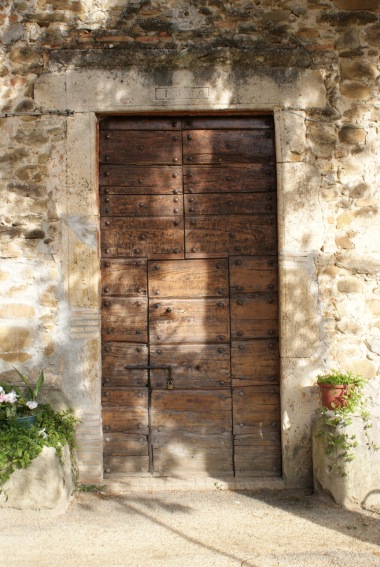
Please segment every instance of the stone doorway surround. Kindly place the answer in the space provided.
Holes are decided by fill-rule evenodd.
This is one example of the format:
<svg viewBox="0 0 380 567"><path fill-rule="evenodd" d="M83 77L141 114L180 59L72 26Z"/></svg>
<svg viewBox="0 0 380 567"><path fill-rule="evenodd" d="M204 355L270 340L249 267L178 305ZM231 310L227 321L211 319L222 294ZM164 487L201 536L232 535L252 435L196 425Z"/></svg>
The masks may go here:
<svg viewBox="0 0 380 567"><path fill-rule="evenodd" d="M223 113L228 114L273 113L275 122L278 200L278 234L280 293L280 334L283 476L286 486L312 486L311 424L318 402L318 395L313 386L325 348L318 301L315 259L329 228L326 222L327 212L319 199L320 170L314 165L301 160L307 144L303 109L326 107L325 83L320 71L272 70L218 70L191 72L186 70L141 72L135 68L122 71L68 70L63 73L46 73L35 84L36 105L41 111L66 110L74 113L61 119L66 121L65 171L60 196L60 221L62 226L61 261L64 268L66 301L70 332L65 353L63 387L82 421L78 434L78 451L81 482L102 482L102 442L100 388L101 369L100 350L100 293L97 116L109 114L176 114Z"/></svg>

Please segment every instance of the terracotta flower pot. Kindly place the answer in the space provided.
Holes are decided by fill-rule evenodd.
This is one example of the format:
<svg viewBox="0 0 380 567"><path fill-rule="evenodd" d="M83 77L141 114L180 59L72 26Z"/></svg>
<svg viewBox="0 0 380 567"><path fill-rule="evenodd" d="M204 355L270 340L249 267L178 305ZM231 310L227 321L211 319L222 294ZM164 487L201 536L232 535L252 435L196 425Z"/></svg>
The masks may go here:
<svg viewBox="0 0 380 567"><path fill-rule="evenodd" d="M344 407L347 403L347 395L351 385L335 385L324 383L320 383L319 386L320 388L322 405L328 409L333 410L340 407Z"/></svg>

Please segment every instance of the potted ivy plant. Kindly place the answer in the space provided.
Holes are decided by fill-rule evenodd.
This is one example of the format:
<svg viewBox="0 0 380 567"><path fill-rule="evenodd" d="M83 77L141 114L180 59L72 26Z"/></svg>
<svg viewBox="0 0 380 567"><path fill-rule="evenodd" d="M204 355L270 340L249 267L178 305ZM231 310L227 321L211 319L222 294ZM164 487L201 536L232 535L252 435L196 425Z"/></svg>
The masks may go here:
<svg viewBox="0 0 380 567"><path fill-rule="evenodd" d="M370 415L366 407L366 400L364 395L365 379L359 375L346 371L333 369L328 372L317 376L317 383L320 387L322 407L322 418L323 426L319 434L324 438L326 454L335 457L338 472L341 476L345 476L344 463L352 461L355 457L354 449L358 445L356 435L348 433L347 426L351 425L354 416L362 417L368 447L374 450L379 449L368 436L368 430L373 426L370 422Z"/></svg>
<svg viewBox="0 0 380 567"><path fill-rule="evenodd" d="M320 388L322 406L332 410L350 405L351 406L356 405L362 396L362 392L365 382L362 377L349 371L342 371L333 369L322 375L317 375L317 383Z"/></svg>

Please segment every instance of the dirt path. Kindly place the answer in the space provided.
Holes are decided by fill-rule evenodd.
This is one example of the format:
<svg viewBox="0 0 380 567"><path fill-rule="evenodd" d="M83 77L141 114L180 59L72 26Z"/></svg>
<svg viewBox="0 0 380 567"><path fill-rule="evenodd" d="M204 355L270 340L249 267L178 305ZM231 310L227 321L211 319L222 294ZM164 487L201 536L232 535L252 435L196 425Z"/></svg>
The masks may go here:
<svg viewBox="0 0 380 567"><path fill-rule="evenodd" d="M327 498L300 493L276 492L236 492L215 490L205 491L131 493L120 495L78 494L66 514L56 517L37 512L1 510L0 545L0 564L4 567L200 567L332 567L380 567L380 515L375 513L342 510Z"/></svg>

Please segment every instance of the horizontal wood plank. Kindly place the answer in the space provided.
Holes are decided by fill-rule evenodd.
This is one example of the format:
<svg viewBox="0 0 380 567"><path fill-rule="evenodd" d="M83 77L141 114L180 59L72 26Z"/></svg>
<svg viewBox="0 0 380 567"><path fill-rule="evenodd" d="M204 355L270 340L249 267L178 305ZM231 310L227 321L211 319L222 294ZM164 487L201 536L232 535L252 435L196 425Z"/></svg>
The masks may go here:
<svg viewBox="0 0 380 567"><path fill-rule="evenodd" d="M258 422L266 421L267 422L277 422L280 415L280 410L279 387L274 385L256 386L233 389L233 412L234 420L233 429L234 435L251 434L257 429Z"/></svg>
<svg viewBox="0 0 380 567"><path fill-rule="evenodd" d="M235 435L234 440L235 447L239 446L244 447L261 447L274 446L279 447L281 444L281 440L280 423L274 422L270 424L264 424L261 422L256 423L257 429L252 434L246 435Z"/></svg>
<svg viewBox="0 0 380 567"><path fill-rule="evenodd" d="M233 465L232 450L223 448L208 448L207 450L184 448L178 447L166 448L160 448L154 449L154 468L156 473L172 476L208 476L212 474L224 474L233 475Z"/></svg>
<svg viewBox="0 0 380 567"><path fill-rule="evenodd" d="M101 219L101 239L102 255L105 260L111 257L122 257L177 258L183 256L183 221L181 217L162 217L158 218L142 217L138 218L130 217L127 222L120 218L116 218L112 219L106 218Z"/></svg>
<svg viewBox="0 0 380 567"><path fill-rule="evenodd" d="M274 137L272 129L265 131L261 129L254 130L194 130L182 133L183 147L183 164L216 164L241 163L253 163L273 160L275 154L274 145Z"/></svg>
<svg viewBox="0 0 380 567"><path fill-rule="evenodd" d="M232 295L243 293L250 293L274 291L278 290L278 277L277 258L273 256L264 257L244 256L230 259L229 263L230 277L230 287Z"/></svg>
<svg viewBox="0 0 380 567"><path fill-rule="evenodd" d="M281 474L281 454L280 447L265 447L243 446L235 446L235 452L234 456L236 476L250 476L253 470L256 473L261 472L270 473Z"/></svg>
<svg viewBox="0 0 380 567"><path fill-rule="evenodd" d="M137 165L156 165L160 164L173 165L180 165L182 162L182 147L179 133L173 133L169 131L154 131L136 130L132 132L119 129L111 132L101 131L99 140L100 152L100 162L104 163L126 165L132 164Z"/></svg>
<svg viewBox="0 0 380 567"><path fill-rule="evenodd" d="M183 215L183 207L182 196L164 195L107 195L100 198L100 209L101 215L116 217L150 217L178 215ZM113 219L108 219L112 226Z"/></svg>
<svg viewBox="0 0 380 567"><path fill-rule="evenodd" d="M151 416L153 434L174 432L178 435L193 433L204 435L212 435L230 432L232 426L231 395L228 390L212 391L172 390L174 391L152 391L152 411Z"/></svg>
<svg viewBox="0 0 380 567"><path fill-rule="evenodd" d="M132 412L139 408L148 408L148 388L144 387L138 388L108 387L102 387L102 403L103 407L125 407L127 410Z"/></svg>
<svg viewBox="0 0 380 567"><path fill-rule="evenodd" d="M140 476L141 473L147 473L149 470L149 456L105 456L103 461L104 469L104 479L110 478L110 475L122 474L124 476Z"/></svg>
<svg viewBox="0 0 380 567"><path fill-rule="evenodd" d="M148 437L144 435L130 435L122 433L108 433L103 436L103 454L107 456L148 456Z"/></svg>
<svg viewBox="0 0 380 567"><path fill-rule="evenodd" d="M149 296L159 295L161 298L172 297L185 297L190 298L213 297L224 297L228 296L228 265L226 260L180 260L175 261L149 262L148 268L149 290Z"/></svg>
<svg viewBox="0 0 380 567"><path fill-rule="evenodd" d="M146 116L136 117L109 117L100 120L100 130L144 130L166 130L175 131L181 129L181 120L176 118L151 116L147 118Z"/></svg>
<svg viewBox="0 0 380 567"><path fill-rule="evenodd" d="M228 166L212 165L193 166L187 165L184 166L184 175L183 180L185 193L195 194L200 193L238 193L274 192L276 188L276 173L274 164L266 163L249 163L245 164L229 164Z"/></svg>
<svg viewBox="0 0 380 567"><path fill-rule="evenodd" d="M147 326L147 299L143 297L139 298L108 297L102 301L102 340L107 341L141 342L146 344L148 331Z"/></svg>
<svg viewBox="0 0 380 567"><path fill-rule="evenodd" d="M146 260L111 259L102 261L102 293L104 296L109 295L138 296L147 294L147 264Z"/></svg>
<svg viewBox="0 0 380 567"><path fill-rule="evenodd" d="M251 215L229 216L219 216L187 217L185 222L186 226L186 257L216 257L248 255L267 255L276 251L276 222L274 217L270 215Z"/></svg>
<svg viewBox="0 0 380 567"><path fill-rule="evenodd" d="M233 443L232 432L228 432L212 434L202 434L192 430L188 431L177 432L169 430L163 431L159 431L155 429L152 434L152 444L154 448L165 447L177 447L188 448L191 450L197 449L201 450L205 450L209 448L219 448L232 449Z"/></svg>
<svg viewBox="0 0 380 567"><path fill-rule="evenodd" d="M122 386L126 387L137 386L148 386L148 371L143 369L134 370L125 368L125 366L148 365L148 347L146 344L109 342L111 343L104 343L102 349L102 382L103 386Z"/></svg>
<svg viewBox="0 0 380 567"><path fill-rule="evenodd" d="M277 296L272 293L260 294L253 294L239 295L231 300L231 333L233 338L249 339L253 339L265 337L276 337L278 334L278 313Z"/></svg>
<svg viewBox="0 0 380 567"><path fill-rule="evenodd" d="M278 342L276 338L271 339L262 339L232 342L231 351L232 379L264 381L268 380L272 382L278 381L279 371L279 361Z"/></svg>
<svg viewBox="0 0 380 567"><path fill-rule="evenodd" d="M206 117L200 116L187 118L182 120L182 129L188 130L189 129L224 129L222 130L231 129L273 129L274 125L274 120L272 115L259 115L255 116L218 116Z"/></svg>
<svg viewBox="0 0 380 567"><path fill-rule="evenodd" d="M148 422L148 407L134 406L122 408L109 407L105 406L102 410L103 431L106 433L122 432L121 433L131 434L148 435L149 431Z"/></svg>
<svg viewBox="0 0 380 567"><path fill-rule="evenodd" d="M185 342L192 343L213 342L226 343L230 340L229 305L227 300L205 299L162 299L149 301L149 339L152 344L169 343L181 343Z"/></svg>
<svg viewBox="0 0 380 567"><path fill-rule="evenodd" d="M273 214L276 210L276 205L272 193L243 193L239 194L233 193L223 193L219 194L207 194L185 195L185 214L190 215L236 215L259 214Z"/></svg>
<svg viewBox="0 0 380 567"><path fill-rule="evenodd" d="M101 195L106 195L121 194L128 195L139 194L143 195L160 194L178 194L182 193L182 168L178 166L139 166L109 165L108 163L100 165L99 172L99 179Z"/></svg>
<svg viewBox="0 0 380 567"><path fill-rule="evenodd" d="M172 376L175 389L190 389L227 388L230 384L230 348L229 344L218 345L196 344L179 344L175 345L164 345L151 348L150 355L151 365L167 364L172 366ZM151 383L153 388L167 388L168 372L164 370L151 370Z"/></svg>

